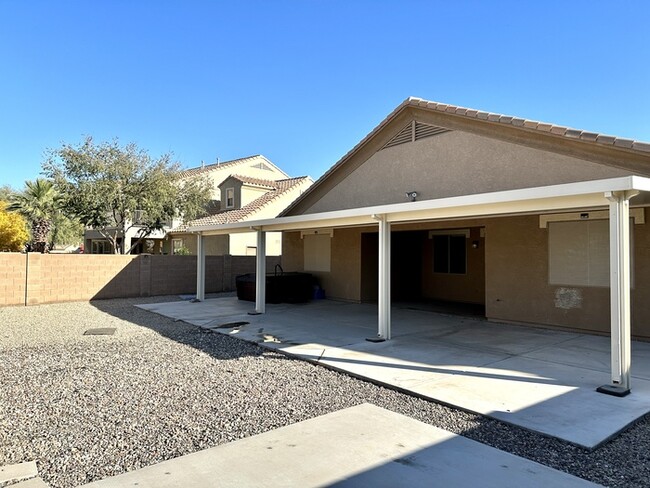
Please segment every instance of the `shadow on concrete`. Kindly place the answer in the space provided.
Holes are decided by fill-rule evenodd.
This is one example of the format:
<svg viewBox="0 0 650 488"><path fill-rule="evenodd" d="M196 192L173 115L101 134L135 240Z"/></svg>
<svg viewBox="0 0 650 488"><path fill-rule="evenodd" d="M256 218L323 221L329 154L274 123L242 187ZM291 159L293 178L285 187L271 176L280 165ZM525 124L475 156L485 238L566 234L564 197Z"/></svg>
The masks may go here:
<svg viewBox="0 0 650 488"><path fill-rule="evenodd" d="M186 345L220 360L234 359L249 356L261 356L266 350L253 343L236 340L231 337L197 327L181 320L169 318L138 308L135 304L163 302L168 303L176 300L183 302L176 296L164 296L163 297L95 300L90 302L92 306L105 313L140 327L146 327L167 338L180 344ZM215 294L215 296L231 296L231 293ZM295 360L284 355L278 355L283 358Z"/></svg>

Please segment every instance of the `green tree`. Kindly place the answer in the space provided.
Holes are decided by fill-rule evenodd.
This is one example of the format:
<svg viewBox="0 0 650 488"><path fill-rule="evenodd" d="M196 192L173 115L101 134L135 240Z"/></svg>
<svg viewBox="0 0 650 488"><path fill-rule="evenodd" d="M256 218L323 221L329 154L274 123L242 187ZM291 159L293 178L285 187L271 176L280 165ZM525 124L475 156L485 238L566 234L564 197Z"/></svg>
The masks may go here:
<svg viewBox="0 0 650 488"><path fill-rule="evenodd" d="M26 242L29 240L29 234L27 230L27 223L23 217L16 213L7 211L7 203L0 200L0 251L4 252L9 251L17 252L23 250Z"/></svg>
<svg viewBox="0 0 650 488"><path fill-rule="evenodd" d="M2 185L4 186L0 186L0 201L7 202L9 202L14 194L16 193L11 186L7 185Z"/></svg>
<svg viewBox="0 0 650 488"><path fill-rule="evenodd" d="M60 199L56 190L55 190L52 182L38 177L35 181L27 181L23 191L14 195L11 200L10 205L6 208L10 211L18 212L30 222L33 246L34 251L43 253L48 251L48 237L52 227L53 219L58 211Z"/></svg>
<svg viewBox="0 0 650 488"><path fill-rule="evenodd" d="M53 221L52 230L50 234L50 247L58 246L79 245L83 242L84 226L77 219L68 217L62 212L57 212L54 217Z"/></svg>
<svg viewBox="0 0 650 488"><path fill-rule="evenodd" d="M43 166L44 173L54 181L63 198L63 207L66 214L77 219L84 225L97 231L112 244L116 253L128 254L144 239L176 217L192 219L202 215L210 195L210 185L206 180L198 178L182 178L180 165L171 161L170 154L156 159L151 158L148 153L133 143L121 147L117 140L96 144L90 136L79 145L64 144L60 149L52 150ZM137 229L137 240L129 247L122 244L123 238L131 228Z"/></svg>

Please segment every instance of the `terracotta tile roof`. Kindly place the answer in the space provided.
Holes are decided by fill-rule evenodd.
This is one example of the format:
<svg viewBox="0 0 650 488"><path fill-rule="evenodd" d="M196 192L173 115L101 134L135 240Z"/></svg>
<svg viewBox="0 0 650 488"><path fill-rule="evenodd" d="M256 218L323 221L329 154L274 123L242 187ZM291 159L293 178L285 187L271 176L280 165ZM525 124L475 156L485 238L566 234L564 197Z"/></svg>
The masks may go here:
<svg viewBox="0 0 650 488"><path fill-rule="evenodd" d="M392 120L401 112L408 107L414 107L442 112L456 116L510 125L522 129L543 132L569 139L575 139L591 144L611 146L621 149L639 152L646 154L650 152L650 142L645 142L571 128L538 121L484 111L431 101L415 97L409 97L398 106L386 117L368 134L342 157L339 161L332 166L304 193L283 211L280 216L290 215L291 210L297 206L307 195L317 190L320 185L324 181L388 124Z"/></svg>
<svg viewBox="0 0 650 488"><path fill-rule="evenodd" d="M188 169L181 171L180 176L184 177L196 175L216 170L220 170L224 168L233 168L233 167L251 163L262 163L270 165L277 168L274 164L262 155L254 155L252 156L246 157L219 163L206 164L206 165Z"/></svg>
<svg viewBox="0 0 650 488"><path fill-rule="evenodd" d="M563 136L569 138L641 151L650 153L650 143L608 135L591 132L548 123L520 118L501 114L493 113L425 100L420 98L410 97L401 104L387 119L406 106L416 106L466 117L479 119L531 129Z"/></svg>
<svg viewBox="0 0 650 488"><path fill-rule="evenodd" d="M277 186L278 181L274 180L269 180L251 177L241 175L233 174L227 178L233 178L247 185L262 187L264 188L275 189Z"/></svg>
<svg viewBox="0 0 650 488"><path fill-rule="evenodd" d="M272 189L263 195L244 206L238 209L228 210L211 215L185 223L175 228L169 232L170 234L187 232L188 227L193 226L221 224L244 221L248 217L275 200L288 191L298 185L310 180L309 176L304 176L274 181L270 180L261 180L253 178L243 177L236 176L240 178L264 183L264 186L268 186Z"/></svg>

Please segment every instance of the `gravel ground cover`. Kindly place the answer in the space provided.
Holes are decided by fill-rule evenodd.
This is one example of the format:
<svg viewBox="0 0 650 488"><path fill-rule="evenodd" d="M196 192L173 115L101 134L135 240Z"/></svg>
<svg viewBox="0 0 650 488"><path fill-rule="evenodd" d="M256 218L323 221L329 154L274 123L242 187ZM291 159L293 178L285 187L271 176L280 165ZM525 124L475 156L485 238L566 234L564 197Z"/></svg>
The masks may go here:
<svg viewBox="0 0 650 488"><path fill-rule="evenodd" d="M368 402L607 486L646 487L650 485L650 425L647 417L594 452L493 420L399 393L223 335L209 332L135 308L133 304L176 299L164 298L110 300L25 307L0 308L0 465L36 459L41 477L54 488L72 487L365 402ZM108 336L83 336L86 328L116 327L116 334Z"/></svg>

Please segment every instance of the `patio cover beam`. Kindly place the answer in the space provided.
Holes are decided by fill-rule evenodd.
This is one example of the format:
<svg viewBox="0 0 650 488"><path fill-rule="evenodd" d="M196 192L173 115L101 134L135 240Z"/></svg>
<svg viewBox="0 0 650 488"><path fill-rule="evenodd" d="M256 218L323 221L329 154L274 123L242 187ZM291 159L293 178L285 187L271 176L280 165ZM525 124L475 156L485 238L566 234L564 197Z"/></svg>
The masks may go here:
<svg viewBox="0 0 650 488"><path fill-rule="evenodd" d="M367 207L276 218L272 219L224 224L189 227L189 231L202 233L206 235L219 235L246 232L261 228L266 231L284 231L367 225L377 225L372 215L385 215L388 222L393 223L500 215L605 206L609 204L603 193L607 192L635 190L650 191L650 178L635 176L625 176L616 178L495 192Z"/></svg>

